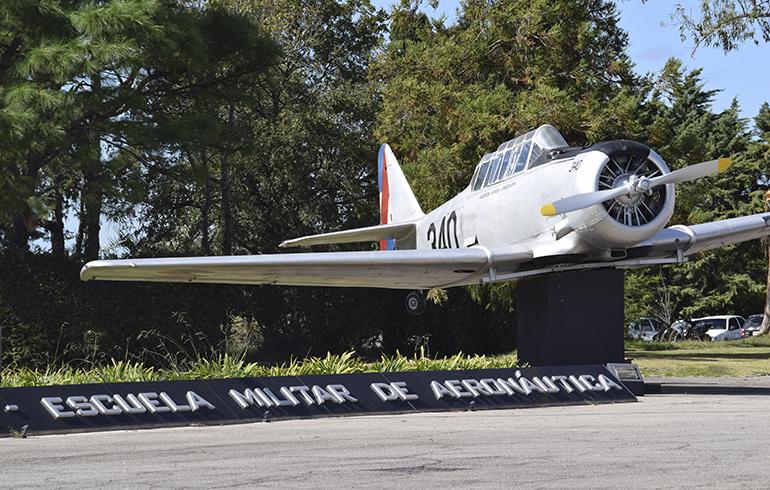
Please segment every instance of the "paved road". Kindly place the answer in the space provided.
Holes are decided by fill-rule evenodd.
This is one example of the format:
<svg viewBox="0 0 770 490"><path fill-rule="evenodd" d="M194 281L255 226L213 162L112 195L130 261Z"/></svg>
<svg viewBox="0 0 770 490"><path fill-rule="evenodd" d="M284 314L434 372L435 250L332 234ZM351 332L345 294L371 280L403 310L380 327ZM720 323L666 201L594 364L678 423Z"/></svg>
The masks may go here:
<svg viewBox="0 0 770 490"><path fill-rule="evenodd" d="M747 395L728 390L698 394L666 394L644 397L637 403L609 405L393 416L373 416L276 422L241 425L80 434L0 440L0 486L92 487L96 485L178 487L365 487L423 486L559 488L691 488L709 486L716 488L770 488L770 378L732 384L759 389ZM719 387L731 384L718 380L709 384Z"/></svg>

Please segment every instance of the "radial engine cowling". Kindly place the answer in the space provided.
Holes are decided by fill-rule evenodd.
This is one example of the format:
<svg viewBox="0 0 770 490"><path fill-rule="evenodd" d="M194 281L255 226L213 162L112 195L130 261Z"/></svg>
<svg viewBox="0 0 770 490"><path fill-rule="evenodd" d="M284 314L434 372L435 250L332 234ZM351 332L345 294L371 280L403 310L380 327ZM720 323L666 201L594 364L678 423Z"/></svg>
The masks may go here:
<svg viewBox="0 0 770 490"><path fill-rule="evenodd" d="M569 225L587 242L596 247L605 248L622 248L634 245L654 235L667 224L673 213L675 198L674 184L667 184L642 193L626 194L593 206L567 214ZM669 169L661 157L647 146L630 141L618 140L593 145L577 156L576 161L579 165L576 180L576 193L592 192L623 186L629 179L650 178L670 173Z"/></svg>

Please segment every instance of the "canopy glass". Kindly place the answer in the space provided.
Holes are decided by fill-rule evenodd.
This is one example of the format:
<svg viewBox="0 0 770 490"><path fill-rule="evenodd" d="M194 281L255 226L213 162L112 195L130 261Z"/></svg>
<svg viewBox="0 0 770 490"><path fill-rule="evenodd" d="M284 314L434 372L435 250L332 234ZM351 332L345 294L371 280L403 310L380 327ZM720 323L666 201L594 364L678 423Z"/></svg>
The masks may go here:
<svg viewBox="0 0 770 490"><path fill-rule="evenodd" d="M540 157L548 154L549 150L567 147L567 143L557 130L552 125L543 125L536 129L519 136L500 145L495 152L484 155L475 172L472 181L472 190L477 190L505 179L513 175L546 162L548 160Z"/></svg>

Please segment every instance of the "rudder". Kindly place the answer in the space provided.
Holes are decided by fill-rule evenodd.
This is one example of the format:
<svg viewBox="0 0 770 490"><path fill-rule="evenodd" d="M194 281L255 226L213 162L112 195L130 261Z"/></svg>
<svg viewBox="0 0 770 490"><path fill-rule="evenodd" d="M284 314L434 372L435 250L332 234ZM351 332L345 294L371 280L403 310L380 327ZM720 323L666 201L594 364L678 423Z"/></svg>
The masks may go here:
<svg viewBox="0 0 770 490"><path fill-rule="evenodd" d="M387 144L382 144L378 154L378 179L380 203L380 224L400 223L420 219L424 214L411 189L391 149ZM395 250L395 239L380 240L380 250Z"/></svg>

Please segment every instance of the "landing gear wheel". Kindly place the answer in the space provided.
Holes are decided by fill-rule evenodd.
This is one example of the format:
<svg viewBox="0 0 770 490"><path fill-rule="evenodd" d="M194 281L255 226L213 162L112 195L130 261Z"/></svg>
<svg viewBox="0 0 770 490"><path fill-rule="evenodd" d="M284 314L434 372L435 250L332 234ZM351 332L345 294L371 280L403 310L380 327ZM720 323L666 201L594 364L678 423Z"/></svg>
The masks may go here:
<svg viewBox="0 0 770 490"><path fill-rule="evenodd" d="M421 315L424 311L426 307L426 300L424 296L421 291L413 291L408 293L405 299L405 306L408 312L412 315L416 316Z"/></svg>

